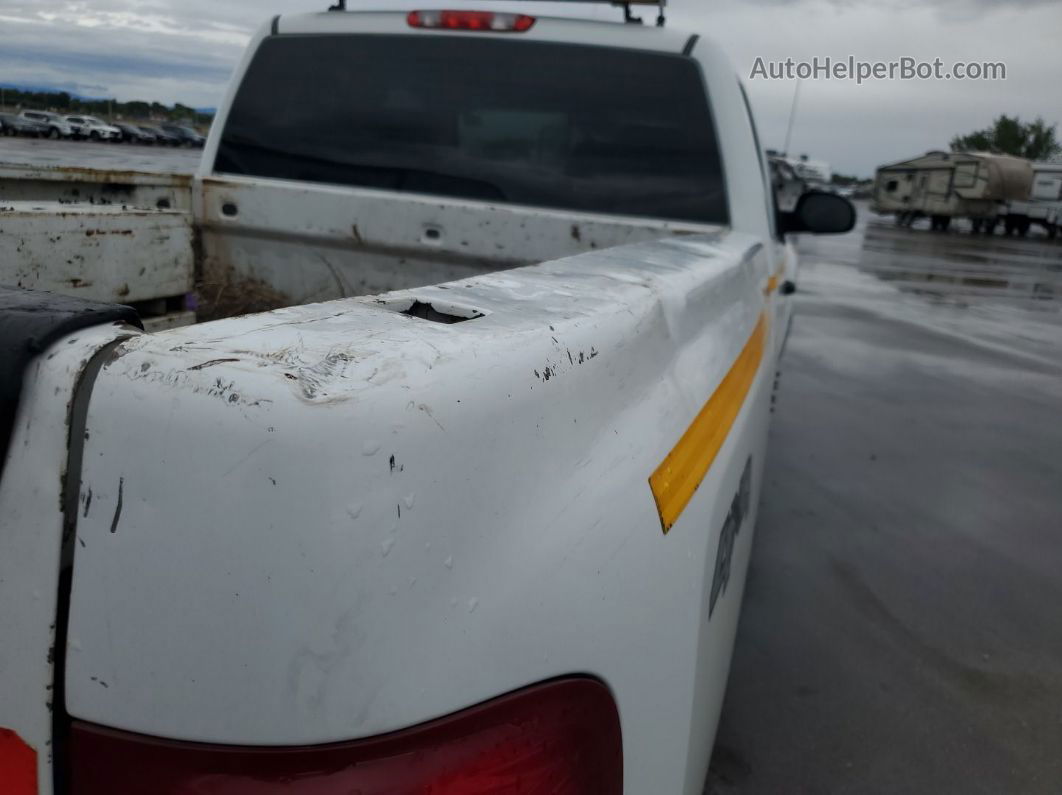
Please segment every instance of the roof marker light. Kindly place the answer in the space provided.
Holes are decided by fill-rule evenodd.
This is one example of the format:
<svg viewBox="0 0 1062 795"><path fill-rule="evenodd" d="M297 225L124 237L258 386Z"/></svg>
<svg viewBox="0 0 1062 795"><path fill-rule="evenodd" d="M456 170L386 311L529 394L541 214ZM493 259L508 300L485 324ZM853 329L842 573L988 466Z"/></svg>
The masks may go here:
<svg viewBox="0 0 1062 795"><path fill-rule="evenodd" d="M536 17L520 14L473 11L431 10L429 11L411 11L406 18L409 26L414 28L505 33L510 32L521 33L529 31L535 25Z"/></svg>

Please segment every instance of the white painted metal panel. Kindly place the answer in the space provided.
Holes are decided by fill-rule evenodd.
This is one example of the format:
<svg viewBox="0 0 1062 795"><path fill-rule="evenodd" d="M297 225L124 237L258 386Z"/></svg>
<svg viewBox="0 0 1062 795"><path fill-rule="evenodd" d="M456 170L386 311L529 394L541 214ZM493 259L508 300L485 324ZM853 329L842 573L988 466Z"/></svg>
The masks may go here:
<svg viewBox="0 0 1062 795"><path fill-rule="evenodd" d="M537 20L532 30L519 34L503 33L466 32L447 30L415 29L408 25L406 17L407 10L437 7L453 7L455 3L421 2L410 0L399 11L377 12L319 13L282 16L278 24L278 32L284 34L361 33L380 34L483 36L505 36L515 44L531 40L673 52L681 52L692 32L672 27L659 28L653 25L622 24L622 11L616 8L609 15L612 21L601 21L537 13L520 3L480 2L476 0L467 0L457 5L463 10L482 10L517 13L534 13Z"/></svg>
<svg viewBox="0 0 1062 795"><path fill-rule="evenodd" d="M181 211L134 209L119 205L63 204L56 202L5 202L0 205L0 284L59 292L91 300L127 303L183 295L193 290L194 268L191 215Z"/></svg>
<svg viewBox="0 0 1062 795"><path fill-rule="evenodd" d="M191 176L176 174L160 174L108 169L95 169L60 166L0 165L0 204L13 201L52 202L56 201L112 204L151 209L191 210Z"/></svg>
<svg viewBox="0 0 1062 795"><path fill-rule="evenodd" d="M623 722L627 791L700 792L726 678L755 515L735 544L732 585L709 622L706 601L722 526L750 456L758 500L774 360L770 341L734 427L692 501L666 537L647 481L729 370L765 309L768 257L754 236L732 233L635 245L374 299L352 299L207 324L132 340L102 371L90 405L83 488L95 497L78 525L67 678L69 712L111 726L181 739L269 745L315 743L373 735L443 715L532 682L578 671L598 675L614 689ZM398 314L414 298L483 317L446 326Z"/></svg>
<svg viewBox="0 0 1062 795"><path fill-rule="evenodd" d="M37 753L39 792L44 795L52 792L52 755L53 649L63 526L62 487L67 465L70 408L75 386L88 360L103 346L132 332L109 325L79 331L55 343L32 362L26 373L21 400L0 485L0 728L12 730Z"/></svg>
<svg viewBox="0 0 1062 795"><path fill-rule="evenodd" d="M717 226L535 208L384 191L245 177L203 178L197 213L203 228L204 272L207 282L249 279L263 281L293 304L401 289L459 279L583 252L673 235L703 233Z"/></svg>

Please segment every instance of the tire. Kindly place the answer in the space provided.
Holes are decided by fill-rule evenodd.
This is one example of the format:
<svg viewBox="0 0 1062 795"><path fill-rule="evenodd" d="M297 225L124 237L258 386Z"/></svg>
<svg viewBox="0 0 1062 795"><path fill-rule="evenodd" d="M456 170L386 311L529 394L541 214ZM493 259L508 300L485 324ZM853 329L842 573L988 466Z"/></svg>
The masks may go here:
<svg viewBox="0 0 1062 795"><path fill-rule="evenodd" d="M984 231L986 235L993 235L998 224L998 219L994 219L986 220L985 222Z"/></svg>
<svg viewBox="0 0 1062 795"><path fill-rule="evenodd" d="M981 233L983 225L983 221L980 219L971 219L971 230L973 234L977 234Z"/></svg>
<svg viewBox="0 0 1062 795"><path fill-rule="evenodd" d="M940 230L943 232L947 232L949 229L951 221L951 216L942 216L941 219Z"/></svg>
<svg viewBox="0 0 1062 795"><path fill-rule="evenodd" d="M91 131L88 137L90 141L95 142L99 142L101 136L95 131Z"/></svg>
<svg viewBox="0 0 1062 795"><path fill-rule="evenodd" d="M1016 231L1017 227L1017 222L1012 219L1008 217L1004 219L1004 224L1003 231L1005 236L1010 236Z"/></svg>
<svg viewBox="0 0 1062 795"><path fill-rule="evenodd" d="M60 133L57 127L52 127L49 131L48 137L54 140L60 138Z"/></svg>
<svg viewBox="0 0 1062 795"><path fill-rule="evenodd" d="M1026 237L1029 231L1031 226L1031 221L1025 220L1018 224L1017 229L1018 234L1022 237Z"/></svg>

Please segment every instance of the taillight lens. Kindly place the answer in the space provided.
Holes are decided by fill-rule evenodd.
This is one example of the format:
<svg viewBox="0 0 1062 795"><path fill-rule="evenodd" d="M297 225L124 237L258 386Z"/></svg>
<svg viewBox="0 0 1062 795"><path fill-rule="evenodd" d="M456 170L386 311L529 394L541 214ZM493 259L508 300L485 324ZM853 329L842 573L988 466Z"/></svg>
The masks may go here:
<svg viewBox="0 0 1062 795"><path fill-rule="evenodd" d="M520 14L468 11L437 10L439 11L413 11L408 14L407 20L410 27L419 28L490 32L512 32L521 33L530 30L536 22L536 17Z"/></svg>
<svg viewBox="0 0 1062 795"><path fill-rule="evenodd" d="M76 722L71 727L70 795L384 795L619 795L622 790L622 743L617 708L606 686L592 679L569 679L536 686L415 728L365 740L332 745L282 748L222 746L168 741Z"/></svg>

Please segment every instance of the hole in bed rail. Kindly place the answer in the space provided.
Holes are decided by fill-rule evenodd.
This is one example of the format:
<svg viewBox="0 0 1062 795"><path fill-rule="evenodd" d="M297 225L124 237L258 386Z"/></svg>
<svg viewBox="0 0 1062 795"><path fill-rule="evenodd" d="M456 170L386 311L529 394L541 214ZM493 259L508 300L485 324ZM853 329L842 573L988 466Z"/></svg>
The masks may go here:
<svg viewBox="0 0 1062 795"><path fill-rule="evenodd" d="M444 324L452 324L475 319L483 316L483 314L475 310L451 306L439 307L434 304L417 300L413 300L409 307L400 312L405 315Z"/></svg>
<svg viewBox="0 0 1062 795"><path fill-rule="evenodd" d="M418 319L444 324L454 324L485 317L489 312L471 307L438 300L427 301L416 298L408 297L399 299L375 299L373 303L381 308Z"/></svg>

